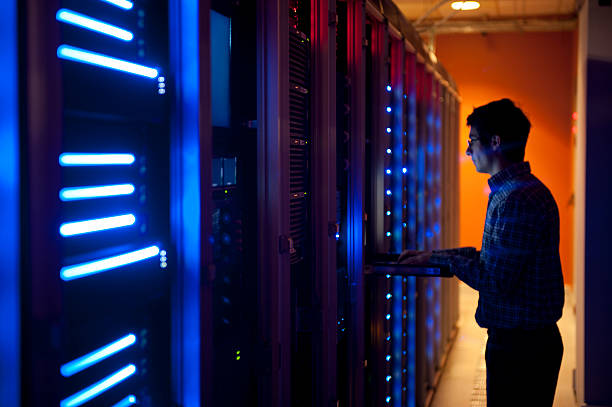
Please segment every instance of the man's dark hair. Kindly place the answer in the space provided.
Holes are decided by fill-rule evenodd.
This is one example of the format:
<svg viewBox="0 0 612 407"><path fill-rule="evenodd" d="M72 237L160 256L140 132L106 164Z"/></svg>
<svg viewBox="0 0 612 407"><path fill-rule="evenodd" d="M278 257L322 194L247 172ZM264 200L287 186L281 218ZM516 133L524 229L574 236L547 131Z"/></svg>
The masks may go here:
<svg viewBox="0 0 612 407"><path fill-rule="evenodd" d="M511 162L521 162L524 160L526 144L531 125L529 121L521 109L516 106L511 100L506 98L492 102L474 109L467 119L467 125L475 127L479 134L480 142L484 145L489 146L492 136L496 135L500 136L501 152L504 158Z"/></svg>

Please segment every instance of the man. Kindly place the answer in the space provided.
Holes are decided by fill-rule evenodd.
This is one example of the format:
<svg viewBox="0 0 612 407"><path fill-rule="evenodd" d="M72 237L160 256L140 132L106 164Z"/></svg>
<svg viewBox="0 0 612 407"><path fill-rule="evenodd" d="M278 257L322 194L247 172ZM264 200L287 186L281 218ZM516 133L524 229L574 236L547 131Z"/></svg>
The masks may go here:
<svg viewBox="0 0 612 407"><path fill-rule="evenodd" d="M467 119L470 131L466 154L470 156L478 172L491 174L489 181L490 191L481 251L469 247L429 252L419 251L403 251L398 262L406 264L448 264L453 274L480 293L475 321L482 327L489 329L485 355L487 370L487 403L488 407L505 406L552 406L563 352L563 345L556 323L561 318L564 299L564 286L559 253L559 217L556 202L547 187L531 173L529 162L524 162L525 147L531 124L524 114L510 99L502 99L477 108Z"/></svg>

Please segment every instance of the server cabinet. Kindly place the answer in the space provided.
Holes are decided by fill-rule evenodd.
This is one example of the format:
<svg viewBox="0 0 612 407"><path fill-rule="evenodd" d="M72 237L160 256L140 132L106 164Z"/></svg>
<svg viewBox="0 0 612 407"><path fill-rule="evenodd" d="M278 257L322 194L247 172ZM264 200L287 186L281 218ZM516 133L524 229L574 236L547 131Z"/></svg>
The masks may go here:
<svg viewBox="0 0 612 407"><path fill-rule="evenodd" d="M333 85L334 61L329 60L335 49L333 38L329 36L330 14L334 9L334 2L291 0L271 7L268 2L259 1L257 11L258 91L258 238L259 302L262 310L258 318L258 339L263 357L259 364L265 375L260 380L260 405L318 405L336 402L334 371L326 368L335 365L335 325L336 321L335 280L335 240L336 232L334 184L335 176L329 168L335 164L335 140L330 127L335 120L334 110L327 108L335 102L328 85Z"/></svg>
<svg viewBox="0 0 612 407"><path fill-rule="evenodd" d="M212 1L210 11L210 45L212 161L201 163L211 168L212 199L210 203L212 256L215 272L211 290L212 332L204 333L211 339L211 405L247 405L257 398L258 352L256 339L257 325L257 270L253 267L257 257L257 110L256 5L254 1L235 3Z"/></svg>
<svg viewBox="0 0 612 407"><path fill-rule="evenodd" d="M23 255L24 277L22 404L76 406L88 403L118 406L170 404L170 277L174 269L174 256L170 242L169 207L169 105L165 80L169 69L167 2L135 3L128 1L62 1L42 2L33 0L24 3L22 23L26 47L24 58L25 75L22 82L23 114L27 139L23 157L26 170L23 201L28 203Z"/></svg>

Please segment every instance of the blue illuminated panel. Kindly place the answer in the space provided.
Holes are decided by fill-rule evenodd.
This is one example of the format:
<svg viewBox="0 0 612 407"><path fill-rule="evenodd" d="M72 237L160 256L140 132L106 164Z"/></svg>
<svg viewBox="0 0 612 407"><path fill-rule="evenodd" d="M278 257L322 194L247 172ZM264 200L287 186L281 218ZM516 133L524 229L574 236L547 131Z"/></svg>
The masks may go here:
<svg viewBox="0 0 612 407"><path fill-rule="evenodd" d="M136 396L132 395L129 395L115 404L110 407L128 407L133 405L137 403L138 402Z"/></svg>
<svg viewBox="0 0 612 407"><path fill-rule="evenodd" d="M62 201L71 201L120 196L133 194L135 189L134 184L118 184L114 185L95 186L83 187L74 187L61 189L59 194Z"/></svg>
<svg viewBox="0 0 612 407"><path fill-rule="evenodd" d="M159 254L159 248L156 246L151 246L143 249L126 253L120 255L92 261L64 267L61 268L60 272L61 280L68 281L107 271L141 261L151 258Z"/></svg>
<svg viewBox="0 0 612 407"><path fill-rule="evenodd" d="M78 407L98 396L113 387L127 379L131 376L136 373L136 369L135 365L131 364L127 366L101 380L65 399L60 402L60 407Z"/></svg>
<svg viewBox="0 0 612 407"><path fill-rule="evenodd" d="M57 50L57 54L59 58L91 65L114 70L136 75L155 79L158 75L158 70L150 67L145 66L110 56L87 50L68 45L60 45Z"/></svg>
<svg viewBox="0 0 612 407"><path fill-rule="evenodd" d="M132 345L136 342L136 336L133 334L129 334L124 337L74 360L61 366L60 371L64 377L69 377L123 350Z"/></svg>
<svg viewBox="0 0 612 407"><path fill-rule="evenodd" d="M125 0L100 0L107 3L108 3L125 10L130 10L133 8L133 4L131 1Z"/></svg>
<svg viewBox="0 0 612 407"><path fill-rule="evenodd" d="M64 223L61 225L59 231L62 236L66 237L113 229L134 225L136 220L135 216L131 214L125 214L111 217L101 218L74 222Z"/></svg>
<svg viewBox="0 0 612 407"><path fill-rule="evenodd" d="M70 24L79 27L110 36L111 37L125 41L130 41L134 38L132 32L121 28L73 11L65 9L60 9L56 14L56 18L58 21Z"/></svg>
<svg viewBox="0 0 612 407"><path fill-rule="evenodd" d="M18 46L22 33L21 26L17 26L20 2L12 0L3 2L0 17L0 43L2 50L2 62L0 66L0 74L3 84L0 94L0 172L0 194L3 198L0 202L0 212L4 217L0 234L0 245L8 255L3 258L0 270L0 310L2 310L2 339L0 343L0 403L4 406L21 406L20 395L21 365L20 361L21 349L21 337L20 320L22 316L20 309L24 301L20 296L20 279L22 272L19 253L23 250L20 246L20 220L22 211L28 213L24 206L20 210L20 189L26 176L20 173L20 167L27 165L27 161L20 162L20 145L27 132L19 127L19 113L22 103L19 99L20 76L25 74L18 67Z"/></svg>
<svg viewBox="0 0 612 407"><path fill-rule="evenodd" d="M60 68L58 76L53 78L61 88L61 153L58 158L61 185L57 186L60 214L54 221L61 255L55 269L61 289L60 354L73 356L53 372L62 407L98 404L116 407L144 404L157 405L174 404L170 394L170 318L151 318L151 309L168 316L172 314L169 288L172 251L161 250L170 240L170 164L168 160L170 148L170 100L165 96L175 78L170 83L162 72L169 71L169 2L163 0L154 2L117 0L74 2L74 9L63 8L54 10L60 46L50 42L45 52L55 49Z"/></svg>
<svg viewBox="0 0 612 407"><path fill-rule="evenodd" d="M86 166L109 165L130 165L134 163L135 159L134 155L130 154L116 154L94 153L64 153L60 155L59 160L61 166Z"/></svg>

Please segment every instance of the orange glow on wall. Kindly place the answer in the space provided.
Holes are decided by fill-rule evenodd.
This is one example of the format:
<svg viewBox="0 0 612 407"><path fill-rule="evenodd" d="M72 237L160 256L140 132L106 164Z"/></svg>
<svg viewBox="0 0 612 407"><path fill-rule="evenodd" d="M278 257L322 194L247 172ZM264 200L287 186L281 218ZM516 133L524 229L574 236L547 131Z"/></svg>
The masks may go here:
<svg viewBox="0 0 612 407"><path fill-rule="evenodd" d="M540 33L450 34L437 36L437 56L456 81L462 98L460 117L460 198L460 245L481 248L481 243L489 191L487 181L490 175L477 173L471 161L465 154L469 129L465 124L467 116L472 112L473 108L507 96L520 106L533 124L527 144L525 160L530 162L532 171L551 191L559 207L560 219L560 251L565 283L572 284L572 236L573 208L572 127L575 74L575 34L571 32L547 32Z"/></svg>

